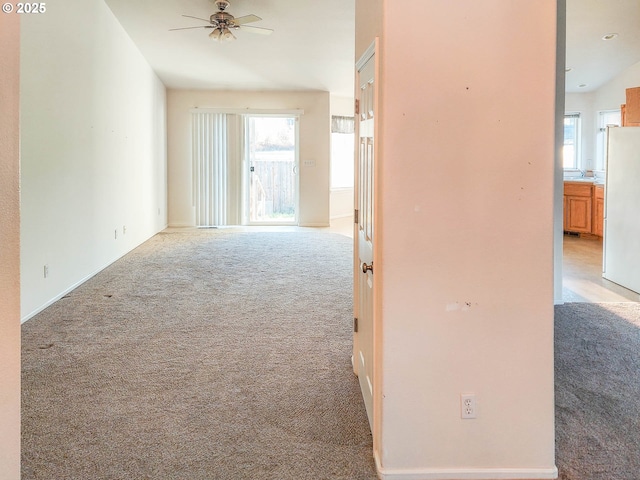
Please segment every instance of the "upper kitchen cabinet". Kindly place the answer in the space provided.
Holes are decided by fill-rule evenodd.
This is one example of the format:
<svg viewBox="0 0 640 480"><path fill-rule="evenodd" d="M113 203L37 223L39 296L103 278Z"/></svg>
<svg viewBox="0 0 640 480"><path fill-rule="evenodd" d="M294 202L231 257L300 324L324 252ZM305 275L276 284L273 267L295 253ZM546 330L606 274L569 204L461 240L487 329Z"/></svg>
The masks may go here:
<svg viewBox="0 0 640 480"><path fill-rule="evenodd" d="M640 126L640 87L626 88L626 103L621 106L622 120L622 126Z"/></svg>

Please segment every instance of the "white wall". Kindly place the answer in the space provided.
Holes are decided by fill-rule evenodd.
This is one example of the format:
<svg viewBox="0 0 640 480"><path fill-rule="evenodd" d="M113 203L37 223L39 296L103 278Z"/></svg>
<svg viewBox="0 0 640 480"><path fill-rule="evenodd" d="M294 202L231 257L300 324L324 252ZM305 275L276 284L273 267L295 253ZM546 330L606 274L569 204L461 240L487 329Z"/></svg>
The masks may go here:
<svg viewBox="0 0 640 480"><path fill-rule="evenodd" d="M331 189L330 198L330 205L331 219L336 219L348 217L353 217L354 213L354 188L338 188L336 189Z"/></svg>
<svg viewBox="0 0 640 480"><path fill-rule="evenodd" d="M0 397L0 480L18 480L20 476L20 273L20 252L19 159L19 16L4 14L0 16L0 98L0 194Z"/></svg>
<svg viewBox="0 0 640 480"><path fill-rule="evenodd" d="M166 95L165 88L102 0L67 0L47 10L46 14L25 16L22 21L21 52L21 100L22 224L21 229L22 317L26 319L166 226ZM44 278L44 265L48 266L48 278Z"/></svg>
<svg viewBox="0 0 640 480"><path fill-rule="evenodd" d="M355 61L359 60L363 54L371 44L374 38L382 35L383 30L384 12L385 0L356 0L356 16L355 20L356 24L355 39Z"/></svg>
<svg viewBox="0 0 640 480"><path fill-rule="evenodd" d="M203 108L211 108L281 110L303 109L305 113L301 116L299 141L300 163L299 224L303 226L329 226L329 169L330 147L330 98L328 92L259 92L237 91L170 90L167 95L168 113L169 226L195 226L195 211L192 202L191 109L196 107ZM304 166L305 160L315 160L315 166Z"/></svg>
<svg viewBox="0 0 640 480"><path fill-rule="evenodd" d="M606 110L610 110L619 109L622 104L626 103L626 88L640 87L640 61L622 72L613 79L598 89L594 94L593 107L596 112Z"/></svg>
<svg viewBox="0 0 640 480"><path fill-rule="evenodd" d="M597 115L594 109L594 102L595 92L590 92L586 93L567 93L565 96L565 113L580 113L581 131L579 159L579 163L578 167L583 170L594 168L595 142L595 136L597 125Z"/></svg>
<svg viewBox="0 0 640 480"><path fill-rule="evenodd" d="M378 336L376 342L379 389L376 401L381 411L376 433L376 455L381 474L388 478L553 478L557 473L554 464L553 277L556 59L556 1L468 0L383 0L380 88L378 174L374 292ZM460 420L460 393L476 393L480 416L474 420ZM356 57L373 41L356 33ZM359 29L358 14L370 4L367 0L357 0L356 23ZM514 105L527 114L513 122ZM362 33L381 32L369 24Z"/></svg>
<svg viewBox="0 0 640 480"><path fill-rule="evenodd" d="M340 116L354 116L354 97L330 96L330 103L331 115ZM355 58L354 63L355 65Z"/></svg>

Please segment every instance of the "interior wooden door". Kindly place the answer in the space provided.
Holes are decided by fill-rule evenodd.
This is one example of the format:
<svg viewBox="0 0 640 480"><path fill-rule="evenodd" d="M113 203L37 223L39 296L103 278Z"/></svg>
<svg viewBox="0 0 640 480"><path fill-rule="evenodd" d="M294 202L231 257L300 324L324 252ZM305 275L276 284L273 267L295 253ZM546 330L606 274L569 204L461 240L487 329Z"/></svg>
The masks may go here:
<svg viewBox="0 0 640 480"><path fill-rule="evenodd" d="M354 335L354 367L358 376L370 425L373 430L374 353L374 323L373 294L374 284L373 280L374 270L373 260L374 238L374 198L375 154L374 133L375 103L375 56L373 52L358 64L357 119L358 140L356 172L356 202L357 214L355 246L356 254L354 286L355 284L355 309L357 321L357 331Z"/></svg>

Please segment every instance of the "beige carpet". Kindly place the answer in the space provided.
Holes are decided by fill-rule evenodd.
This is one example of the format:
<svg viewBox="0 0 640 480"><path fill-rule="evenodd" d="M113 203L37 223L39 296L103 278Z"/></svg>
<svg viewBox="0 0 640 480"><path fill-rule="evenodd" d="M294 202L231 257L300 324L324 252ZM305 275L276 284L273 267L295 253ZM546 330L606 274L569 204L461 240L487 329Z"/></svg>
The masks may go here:
<svg viewBox="0 0 640 480"><path fill-rule="evenodd" d="M186 233L161 233L23 325L23 479L376 479L372 455L371 437L357 383L350 366L352 302L351 281L351 239L326 233L231 233L227 231L207 230ZM561 480L639 480L640 472L640 304L573 304L556 307L556 419L557 461Z"/></svg>
<svg viewBox="0 0 640 480"><path fill-rule="evenodd" d="M350 365L352 312L351 240L340 235L323 233L233 233L222 230L206 230L187 233L161 233L23 325L22 479L376 479L372 453L372 440L357 382Z"/></svg>
<svg viewBox="0 0 640 480"><path fill-rule="evenodd" d="M561 480L640 480L640 303L587 304L583 303L570 303L556 307L555 369L556 399L556 458Z"/></svg>

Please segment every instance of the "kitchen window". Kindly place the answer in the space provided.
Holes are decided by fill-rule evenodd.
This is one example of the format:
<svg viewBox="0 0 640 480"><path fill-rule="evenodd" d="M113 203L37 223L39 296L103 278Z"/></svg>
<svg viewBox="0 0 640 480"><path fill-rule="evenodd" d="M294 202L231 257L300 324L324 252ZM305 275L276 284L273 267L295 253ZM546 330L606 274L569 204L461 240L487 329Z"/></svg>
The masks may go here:
<svg viewBox="0 0 640 480"><path fill-rule="evenodd" d="M594 169L604 171L606 168L607 142L607 127L617 127L621 125L621 114L619 109L615 110L600 111L598 115L598 130L596 140L596 161Z"/></svg>
<svg viewBox="0 0 640 480"><path fill-rule="evenodd" d="M563 165L564 169L579 169L580 135L580 113L571 113L564 116L564 132L563 155Z"/></svg>

